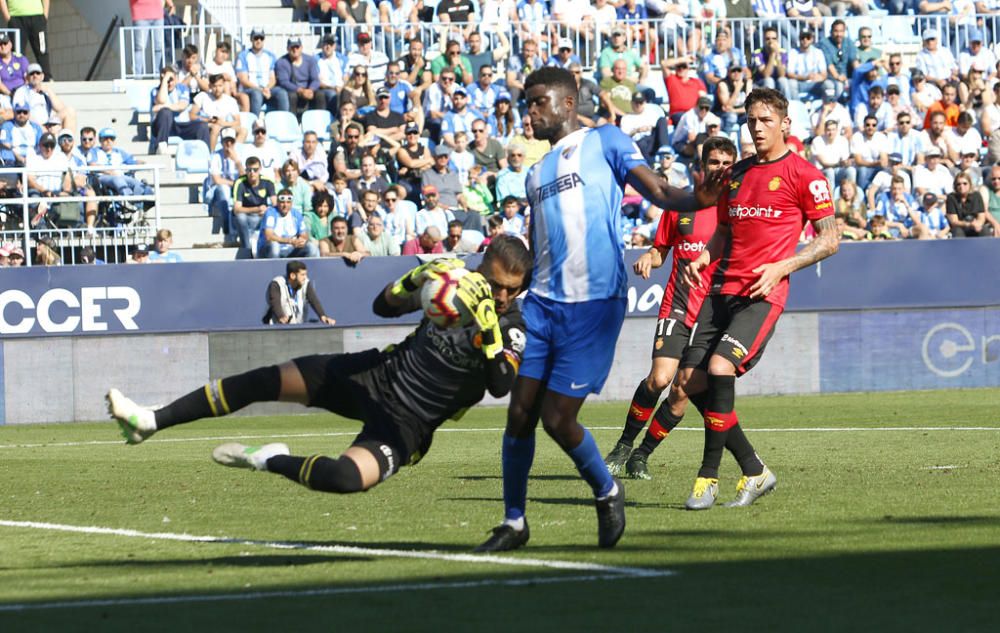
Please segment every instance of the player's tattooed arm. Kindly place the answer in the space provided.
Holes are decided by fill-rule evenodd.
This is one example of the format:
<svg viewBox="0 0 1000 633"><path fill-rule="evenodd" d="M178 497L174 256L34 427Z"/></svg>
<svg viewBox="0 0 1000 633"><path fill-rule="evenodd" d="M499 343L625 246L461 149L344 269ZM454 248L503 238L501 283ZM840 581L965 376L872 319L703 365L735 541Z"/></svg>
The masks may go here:
<svg viewBox="0 0 1000 633"><path fill-rule="evenodd" d="M751 298L762 298L767 296L781 280L796 271L820 261L836 253L839 248L839 235L836 225L835 217L831 215L812 222L817 235L813 240L793 256L781 261L762 265L753 270L761 276L750 288Z"/></svg>

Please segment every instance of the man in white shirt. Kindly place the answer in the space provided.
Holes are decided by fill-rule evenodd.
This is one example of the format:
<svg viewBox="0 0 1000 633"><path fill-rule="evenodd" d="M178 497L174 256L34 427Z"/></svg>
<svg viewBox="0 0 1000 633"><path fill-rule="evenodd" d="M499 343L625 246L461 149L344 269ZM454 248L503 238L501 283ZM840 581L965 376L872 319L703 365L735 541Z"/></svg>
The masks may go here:
<svg viewBox="0 0 1000 633"><path fill-rule="evenodd" d="M997 73L997 58L990 48L983 45L984 36L981 28L975 27L968 31L968 47L959 54L959 71L962 77L967 76L974 62L979 62L984 71L984 79L993 79Z"/></svg>
<svg viewBox="0 0 1000 633"><path fill-rule="evenodd" d="M820 97L825 87L823 83L827 81L827 64L825 55L819 48L813 45L815 34L807 28L798 33L800 46L789 51L786 75L792 94L788 95L790 99L808 99Z"/></svg>
<svg viewBox="0 0 1000 633"><path fill-rule="evenodd" d="M669 143L669 137L666 118L662 110L658 106L646 104L643 92L636 92L632 97L632 112L621 117L619 126L622 131L631 137L636 143L648 163L652 164L653 159L660 149Z"/></svg>
<svg viewBox="0 0 1000 633"><path fill-rule="evenodd" d="M368 69L369 80L373 88L377 89L384 83L389 58L379 50L374 50L371 36L366 32L362 31L356 36L357 50L349 55L346 71L349 75L357 65Z"/></svg>
<svg viewBox="0 0 1000 633"><path fill-rule="evenodd" d="M860 190L865 191L871 182L876 172L889 166L888 159L889 147L888 140L884 133L877 131L878 121L874 116L870 115L864 119L862 129L853 134L850 145L857 172L857 184Z"/></svg>
<svg viewBox="0 0 1000 633"><path fill-rule="evenodd" d="M695 141L698 135L705 132L709 123L721 124L719 117L710 112L712 104L712 98L704 94L696 101L696 107L684 113L680 118L675 128L671 144L676 153L684 157L690 158L694 157L696 152Z"/></svg>
<svg viewBox="0 0 1000 633"><path fill-rule="evenodd" d="M946 47L940 47L937 29L929 28L922 32L923 48L917 55L916 68L924 74L929 82L942 89L946 83L959 81L959 68L951 51Z"/></svg>
<svg viewBox="0 0 1000 633"><path fill-rule="evenodd" d="M824 174L834 188L846 179L856 180L856 169L850 165L851 155L849 140L839 133L839 126L835 120L830 119L825 122L823 134L815 137L811 144L811 151L813 162Z"/></svg>
<svg viewBox="0 0 1000 633"><path fill-rule="evenodd" d="M919 166L915 169L913 178L914 190L918 197L922 199L928 192L936 195L940 203L944 203L948 193L953 191L953 177L950 171L941 161L942 153L936 146L932 146L926 152L925 156L926 164Z"/></svg>
<svg viewBox="0 0 1000 633"><path fill-rule="evenodd" d="M279 171L287 158L287 154L278 142L268 138L265 123L261 120L253 124L253 140L252 145L241 145L241 158L244 163L251 156L257 157L261 163L261 176L277 183L281 182Z"/></svg>
<svg viewBox="0 0 1000 633"><path fill-rule="evenodd" d="M45 78L41 65L32 63L27 68L27 83L15 90L11 98L13 104L27 104L30 111L30 120L41 126L45 126L53 113L59 116L63 127L70 129L76 129L76 113L74 109L63 102L54 91L50 82L47 86L44 82Z"/></svg>
<svg viewBox="0 0 1000 633"><path fill-rule="evenodd" d="M848 109L837 101L836 89L832 86L828 86L823 90L822 105L810 115L812 126L813 136L821 136L824 132L826 123L831 120L837 123L839 133L849 139L853 135L854 127Z"/></svg>
<svg viewBox="0 0 1000 633"><path fill-rule="evenodd" d="M884 89L878 85L874 85L869 90L867 103L861 103L856 107L854 120L855 128L862 129L864 119L869 115L875 116L878 124L878 131L883 132L894 127L892 107L885 101Z"/></svg>
<svg viewBox="0 0 1000 633"><path fill-rule="evenodd" d="M215 74L209 76L210 89L206 92L200 92L194 99L194 104L191 110L191 118L205 121L209 129L209 149L215 149L220 133L223 129L234 129L238 143L246 139L247 131L241 126L238 103L234 98L226 93L226 80L224 75Z"/></svg>
<svg viewBox="0 0 1000 633"><path fill-rule="evenodd" d="M317 133L309 131L304 134L302 148L293 150L288 157L297 163L301 175L309 181L314 191L325 191L328 180L328 158L326 153L319 144Z"/></svg>
<svg viewBox="0 0 1000 633"><path fill-rule="evenodd" d="M46 199L68 195L71 190L67 172L69 163L64 153L56 150L56 138L50 133L44 133L40 139L36 153L32 153L27 157L26 166L28 170L27 179L31 198L41 197ZM41 218L49 209L49 203L43 202L38 205L37 217Z"/></svg>
<svg viewBox="0 0 1000 633"><path fill-rule="evenodd" d="M236 182L244 173L244 163L237 152L236 133L231 127L221 131L222 148L214 152L210 158L209 175L204 182L203 199L208 207L209 214L215 218L214 224L220 228L226 237L224 242L232 244L238 242L232 217L233 199L233 188Z"/></svg>
<svg viewBox="0 0 1000 633"><path fill-rule="evenodd" d="M321 41L321 52L316 57L319 70L320 91L324 93L326 98L327 110L333 113L337 112L339 91L344 87L344 62L336 50L336 38L331 34L325 34Z"/></svg>
<svg viewBox="0 0 1000 633"><path fill-rule="evenodd" d="M945 140L948 147L948 158L954 163L959 163L963 154L972 153L978 155L983 145L982 137L978 130L974 127L972 115L966 110L959 114L956 126L952 128L947 128L944 132Z"/></svg>

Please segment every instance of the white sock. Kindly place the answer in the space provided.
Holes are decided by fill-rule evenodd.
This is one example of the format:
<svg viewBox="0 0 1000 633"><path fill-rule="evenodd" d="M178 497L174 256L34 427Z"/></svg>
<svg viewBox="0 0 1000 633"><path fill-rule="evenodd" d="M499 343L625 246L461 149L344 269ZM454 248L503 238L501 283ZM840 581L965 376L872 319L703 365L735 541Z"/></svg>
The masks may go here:
<svg viewBox="0 0 1000 633"><path fill-rule="evenodd" d="M597 498L597 500L604 500L613 497L618 494L619 488L617 482L613 482L613 486L607 495Z"/></svg>
<svg viewBox="0 0 1000 633"><path fill-rule="evenodd" d="M524 530L525 524L525 520L523 516L516 519L504 519L503 525L509 526L515 530L519 532Z"/></svg>

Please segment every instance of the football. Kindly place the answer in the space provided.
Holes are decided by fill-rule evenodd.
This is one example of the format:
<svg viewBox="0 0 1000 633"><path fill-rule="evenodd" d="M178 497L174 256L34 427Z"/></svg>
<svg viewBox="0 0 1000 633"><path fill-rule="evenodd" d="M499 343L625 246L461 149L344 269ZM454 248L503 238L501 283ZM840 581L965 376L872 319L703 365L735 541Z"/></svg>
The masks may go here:
<svg viewBox="0 0 1000 633"><path fill-rule="evenodd" d="M459 280L469 272L464 268L457 268L437 276L424 283L421 290L421 301L424 312L428 319L438 326L444 328L462 326L470 322L473 316L463 304L456 300L456 292Z"/></svg>

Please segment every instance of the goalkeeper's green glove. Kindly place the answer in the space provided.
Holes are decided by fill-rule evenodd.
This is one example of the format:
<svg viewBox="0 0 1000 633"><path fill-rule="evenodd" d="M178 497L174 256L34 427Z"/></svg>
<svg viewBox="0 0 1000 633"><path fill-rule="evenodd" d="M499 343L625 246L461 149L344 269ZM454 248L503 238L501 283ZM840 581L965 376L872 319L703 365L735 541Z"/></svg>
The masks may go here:
<svg viewBox="0 0 1000 633"><path fill-rule="evenodd" d="M493 359L503 352L503 340L494 301L491 297L479 303L474 314L475 320L481 331L482 348L487 359Z"/></svg>
<svg viewBox="0 0 1000 633"><path fill-rule="evenodd" d="M438 258L413 268L394 283L391 290L391 294L399 298L405 298L420 289L426 281L445 272L459 268L463 268L466 264L463 260L452 258Z"/></svg>

